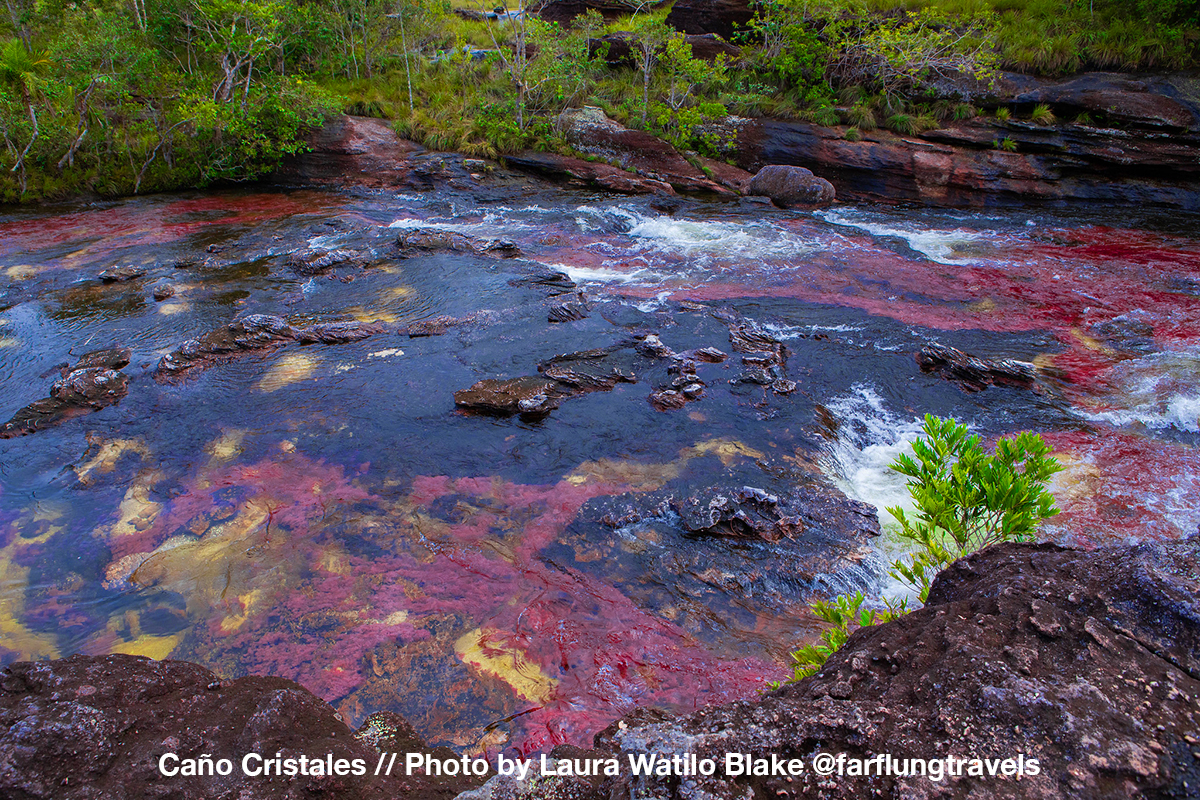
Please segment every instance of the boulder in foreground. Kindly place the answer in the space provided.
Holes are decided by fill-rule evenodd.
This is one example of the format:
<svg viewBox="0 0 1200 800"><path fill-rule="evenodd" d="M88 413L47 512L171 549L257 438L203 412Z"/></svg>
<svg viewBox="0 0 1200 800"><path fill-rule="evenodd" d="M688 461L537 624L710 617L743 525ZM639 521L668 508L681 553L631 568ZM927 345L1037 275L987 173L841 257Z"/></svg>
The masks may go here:
<svg viewBox="0 0 1200 800"><path fill-rule="evenodd" d="M777 205L783 208L824 206L832 203L836 197L833 185L825 179L816 176L809 170L802 167L782 165L767 165L758 171L749 183L748 194L768 197Z"/></svg>

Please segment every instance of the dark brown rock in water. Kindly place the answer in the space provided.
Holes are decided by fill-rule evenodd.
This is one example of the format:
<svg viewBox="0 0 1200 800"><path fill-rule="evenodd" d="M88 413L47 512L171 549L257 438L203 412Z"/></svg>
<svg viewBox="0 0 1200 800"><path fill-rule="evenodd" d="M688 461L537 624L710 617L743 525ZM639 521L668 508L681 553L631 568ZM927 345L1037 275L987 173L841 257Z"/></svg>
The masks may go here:
<svg viewBox="0 0 1200 800"><path fill-rule="evenodd" d="M452 327L462 324L466 320L444 315L443 315L412 323L400 332L406 334L411 338L415 338L439 335L443 335Z"/></svg>
<svg viewBox="0 0 1200 800"><path fill-rule="evenodd" d="M722 351L714 347L705 347L692 351L688 351L685 355L698 361L710 363L721 363L727 359L728 355Z"/></svg>
<svg viewBox="0 0 1200 800"><path fill-rule="evenodd" d="M679 718L636 712L597 735L595 757L618 757L626 764L626 753L674 753L679 748L721 762L727 752L805 761L805 769L797 776L729 776L719 768L714 776L679 779L625 774L595 782L567 780L557 788L563 796L592 800L637 794L669 800L688 798L817 797L839 800L932 796L955 800L1095 800L1099 798L1195 798L1200 756L1200 537L1186 541L1078 551L1047 545L1001 544L954 563L936 578L926 606L887 624L857 630L816 675L752 701L712 707ZM812 758L819 751L858 760L889 753L895 763L911 759L972 758L993 760L963 767L942 780L889 776L822 778L814 773ZM507 782L497 779L485 789L493 800L514 798ZM1026 773L1019 779L1001 772L1004 758L1021 759ZM1038 760L1038 775L1029 770L1031 758Z"/></svg>
<svg viewBox="0 0 1200 800"><path fill-rule="evenodd" d="M161 284L154 287L153 292L153 296L156 301L160 301L168 299L176 295L176 286L169 284Z"/></svg>
<svg viewBox="0 0 1200 800"><path fill-rule="evenodd" d="M396 243L402 255L411 255L418 252L448 251L470 253L476 255L509 258L521 256L521 251L514 243L504 240L480 239L457 232L438 229L414 229L403 233L398 237Z"/></svg>
<svg viewBox="0 0 1200 800"><path fill-rule="evenodd" d="M60 370L61 378L52 384L49 397L35 401L20 410L7 422L0 426L0 439L13 438L30 434L73 417L113 405L125 397L128 391L128 378L118 371L130 363L130 351L121 347L89 352L81 356L77 364Z"/></svg>
<svg viewBox="0 0 1200 800"><path fill-rule="evenodd" d="M534 287L544 290L548 296L555 297L576 291L577 284L566 274L561 272L548 270L519 278L511 279L508 283L512 286L527 286Z"/></svg>
<svg viewBox="0 0 1200 800"><path fill-rule="evenodd" d="M672 389L661 389L652 392L648 399L652 407L659 411L677 410L686 406L688 398L679 391Z"/></svg>
<svg viewBox="0 0 1200 800"><path fill-rule="evenodd" d="M548 314L548 322L553 323L562 323L575 321L586 319L589 315L587 307L584 303L575 301L569 301L564 303L556 304L550 308Z"/></svg>
<svg viewBox="0 0 1200 800"><path fill-rule="evenodd" d="M71 371L94 367L100 367L111 370L121 370L130 363L131 351L125 348L108 348L87 353L81 356L76 364L69 368L65 368L60 372L65 378Z"/></svg>
<svg viewBox="0 0 1200 800"><path fill-rule="evenodd" d="M244 677L225 682L200 665L125 655L79 656L54 661L11 664L0 676L0 797L28 800L139 800L143 798L273 800L316 798L347 800L449 800L472 786L472 779L406 776L403 769L394 769L391 776L373 775L381 751L430 752L405 722L394 715L373 715L357 733L348 728L330 706L293 681L275 677ZM286 778L244 775L241 759L252 752L267 758L322 760L345 760L347 768L358 759L365 765L365 775L311 775ZM227 776L169 777L159 773L159 759L169 752L183 759L228 759L232 768ZM182 765L168 758L168 768ZM438 757L455 757L445 749Z"/></svg>
<svg viewBox="0 0 1200 800"><path fill-rule="evenodd" d="M107 269L101 272L98 277L105 283L127 282L146 275L146 269L140 266L128 265L126 266L116 267Z"/></svg>
<svg viewBox="0 0 1200 800"><path fill-rule="evenodd" d="M649 357L658 358L674 358L678 356L670 347L663 343L659 336L655 334L648 334L634 347L639 354Z"/></svg>
<svg viewBox="0 0 1200 800"><path fill-rule="evenodd" d="M323 274L337 265L356 266L361 266L363 262L359 255L352 251L339 249L330 251L317 249L307 249L292 253L287 258L285 263L294 272L303 276L313 276Z"/></svg>
<svg viewBox="0 0 1200 800"><path fill-rule="evenodd" d="M317 324L308 328L294 330L296 340L302 344L318 342L326 344L339 344L361 340L384 331L381 326L349 321Z"/></svg>
<svg viewBox="0 0 1200 800"><path fill-rule="evenodd" d="M1033 390L1040 393L1045 391L1044 385L1039 381L1036 367L1031 363L1007 359L1001 360L985 359L972 356L954 348L938 344L929 344L916 354L916 360L922 372L934 374L958 384L967 392L977 392L994 385Z"/></svg>
<svg viewBox="0 0 1200 800"><path fill-rule="evenodd" d="M802 167L783 165L768 165L760 169L749 183L747 194L768 197L781 208L823 206L833 202L836 194L833 186L828 180L816 176L809 170Z"/></svg>
<svg viewBox="0 0 1200 800"><path fill-rule="evenodd" d="M776 394L791 394L798 386L786 377L788 349L782 342L752 323L744 322L730 322L730 339L734 350L743 353L742 362L747 368L737 377L730 380L731 384L754 384L771 387Z"/></svg>
<svg viewBox="0 0 1200 800"><path fill-rule="evenodd" d="M556 356L538 365L538 371L545 377L555 381L561 386L558 390L562 395L611 390L618 383L636 383L636 374L625 366L614 362L610 357L616 352L616 348L602 348Z"/></svg>
<svg viewBox="0 0 1200 800"><path fill-rule="evenodd" d="M179 348L163 357L156 370L156 377L160 380L168 380L179 377L194 369L201 369L248 352L276 347L295 340L296 332L282 317L260 314L250 314L200 337L186 341Z"/></svg>
<svg viewBox="0 0 1200 800"><path fill-rule="evenodd" d="M510 379L485 379L477 382L468 389L456 391L454 397L456 405L467 409L504 414L542 415L558 407L557 381L533 376L523 376Z"/></svg>

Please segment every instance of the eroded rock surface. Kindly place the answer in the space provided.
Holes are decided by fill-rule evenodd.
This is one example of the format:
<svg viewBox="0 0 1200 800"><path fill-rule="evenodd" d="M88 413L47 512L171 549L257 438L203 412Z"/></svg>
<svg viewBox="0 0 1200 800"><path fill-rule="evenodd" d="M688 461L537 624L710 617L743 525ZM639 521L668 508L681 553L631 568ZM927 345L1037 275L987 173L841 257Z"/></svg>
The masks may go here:
<svg viewBox="0 0 1200 800"><path fill-rule="evenodd" d="M640 710L597 736L595 757L649 752L669 756L685 752L721 760L729 752L803 759L808 767L796 777L762 777L634 778L629 774L601 780L559 779L539 791L566 797L746 798L751 797L1022 798L1090 800L1097 798L1194 798L1200 782L1200 537L1188 541L1081 552L1050 545L1001 544L953 564L936 579L927 606L890 624L858 630L819 674L754 701L715 707L679 718ZM955 775L935 783L927 778L817 776L810 766L816 753L846 754L853 759L888 753L895 759L981 758L1037 758L1041 774L1022 777ZM495 779L483 791L494 800L521 796L513 783Z"/></svg>
<svg viewBox="0 0 1200 800"><path fill-rule="evenodd" d="M273 349L293 342L337 344L360 340L383 330L380 326L356 322L323 323L304 328L295 328L281 317L263 314L249 314L204 335L187 341L161 359L154 376L160 381L169 381L252 352Z"/></svg>
<svg viewBox="0 0 1200 800"><path fill-rule="evenodd" d="M123 655L91 657L79 655L57 661L13 664L0 675L0 796L28 800L141 800L145 798L248 800L330 798L391 800L398 797L448 800L471 784L460 779L435 780L393 769L393 776L373 776L379 750L423 751L426 747L404 721L392 715L375 715L357 732L351 732L330 706L293 681L275 677L247 677L225 682L200 665ZM270 778L244 776L240 760L249 753L290 758L364 760L369 774ZM169 751L183 758L229 759L234 767L228 776L166 777L159 774L158 759Z"/></svg>
<svg viewBox="0 0 1200 800"><path fill-rule="evenodd" d="M809 170L802 167L782 165L768 165L759 170L750 181L747 192L752 195L769 197L774 203L782 208L824 206L833 202L836 194L833 186L828 180L816 176Z"/></svg>
<svg viewBox="0 0 1200 800"><path fill-rule="evenodd" d="M982 391L990 386L1005 386L1045 393L1046 388L1039 378L1037 368L1032 363L1009 359L987 359L967 354L955 348L938 344L929 344L916 354L916 361L923 372L933 374L956 383L968 392Z"/></svg>
<svg viewBox="0 0 1200 800"><path fill-rule="evenodd" d="M128 393L128 377L119 371L130 363L130 350L120 348L109 348L88 353L80 357L76 366L61 369L61 378L52 384L49 397L35 401L20 410L7 422L0 426L0 439L7 439L30 434L78 415L101 409L119 402Z"/></svg>

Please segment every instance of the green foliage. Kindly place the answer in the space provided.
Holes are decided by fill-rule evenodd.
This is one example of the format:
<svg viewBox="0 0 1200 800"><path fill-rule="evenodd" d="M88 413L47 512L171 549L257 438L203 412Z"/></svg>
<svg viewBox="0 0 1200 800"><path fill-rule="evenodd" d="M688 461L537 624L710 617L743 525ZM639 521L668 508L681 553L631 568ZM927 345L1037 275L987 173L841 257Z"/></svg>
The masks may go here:
<svg viewBox="0 0 1200 800"><path fill-rule="evenodd" d="M996 119L1002 122L1008 121L1011 117L1011 111L1006 107L1000 107L996 109L995 115Z"/></svg>
<svg viewBox="0 0 1200 800"><path fill-rule="evenodd" d="M1038 104L1031 113L1031 120L1037 124L1042 125L1053 125L1056 121L1056 117L1048 105L1044 104Z"/></svg>
<svg viewBox="0 0 1200 800"><path fill-rule="evenodd" d="M1042 522L1059 512L1045 486L1052 475L1063 469L1041 437L1029 432L998 439L994 453L988 454L964 424L927 415L923 426L924 436L913 443L913 455L900 454L891 468L911 479L906 483L916 510L911 517L900 507L887 509L900 524L899 537L914 548L908 556L896 559L888 573L911 589L921 603L926 603L933 578L951 562L998 542L1032 540ZM817 642L792 652L795 681L817 672L829 656L844 644L854 629L889 621L909 611L907 599L883 599L883 610L862 609L865 599L861 592L811 604L814 614L829 625Z"/></svg>
<svg viewBox="0 0 1200 800"><path fill-rule="evenodd" d="M1014 140L1006 136L1005 138L993 141L993 148L1007 152L1016 152L1018 145Z"/></svg>
<svg viewBox="0 0 1200 800"><path fill-rule="evenodd" d="M856 127L850 126L852 127L847 127L843 134L843 138L848 141L855 142L859 141L863 138L860 130Z"/></svg>

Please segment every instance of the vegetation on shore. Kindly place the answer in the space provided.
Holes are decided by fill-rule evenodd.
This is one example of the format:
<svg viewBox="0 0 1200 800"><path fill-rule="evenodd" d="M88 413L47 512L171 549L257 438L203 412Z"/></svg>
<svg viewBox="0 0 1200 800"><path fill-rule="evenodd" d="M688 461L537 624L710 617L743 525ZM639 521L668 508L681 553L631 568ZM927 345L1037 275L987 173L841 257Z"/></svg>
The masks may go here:
<svg viewBox="0 0 1200 800"><path fill-rule="evenodd" d="M907 485L916 511L910 516L900 506L887 509L899 523L898 537L914 550L892 562L889 575L909 590L916 601L925 604L935 575L953 562L999 542L1033 540L1042 522L1058 513L1053 496L1045 489L1048 480L1063 468L1040 436L1027 432L999 439L990 455L977 437L956 420L925 416L924 436L913 443L913 455L900 454L890 467L910 479ZM842 647L854 629L890 621L911 611L909 598L882 598L869 605L861 591L812 603L814 614L829 625L818 641L792 652L795 681L819 671L829 656Z"/></svg>
<svg viewBox="0 0 1200 800"><path fill-rule="evenodd" d="M255 178L301 147L304 129L341 110L389 117L402 133L433 147L490 156L523 148L563 149L555 117L565 108L592 103L623 123L659 134L680 147L720 155L723 141L708 124L729 115L773 115L853 126L848 138L882 125L909 134L980 110L935 99L928 85L941 74L965 73L986 79L1000 68L1057 75L1080 69L1170 69L1196 66L1200 39L1200 0L757 0L755 20L734 38L741 55L708 61L696 58L683 35L666 24L667 6L630 5L630 14L607 22L593 11L565 29L529 14L452 7L463 0L105 0L84 3L59 0L5 0L0 26L0 202L29 201L87 192L116 195ZM612 62L602 37L614 34L630 47L631 58Z"/></svg>

